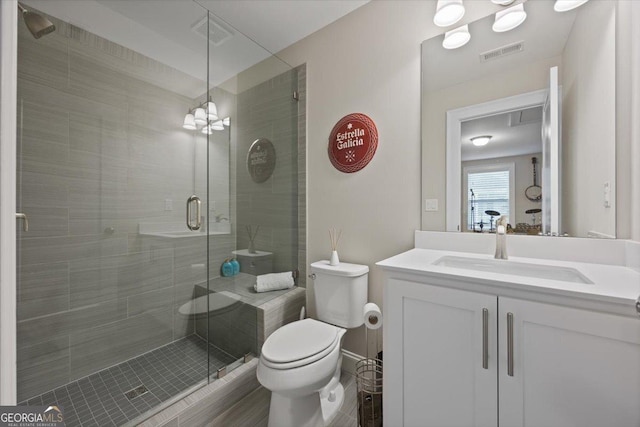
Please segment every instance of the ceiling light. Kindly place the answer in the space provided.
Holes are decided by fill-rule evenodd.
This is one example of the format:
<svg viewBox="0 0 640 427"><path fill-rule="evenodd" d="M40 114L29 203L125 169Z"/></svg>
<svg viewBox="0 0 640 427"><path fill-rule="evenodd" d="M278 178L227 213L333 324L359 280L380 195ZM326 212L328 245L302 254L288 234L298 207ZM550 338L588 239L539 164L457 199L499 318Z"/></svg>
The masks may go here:
<svg viewBox="0 0 640 427"><path fill-rule="evenodd" d="M222 120L224 126L230 126L230 119L231 118L227 117Z"/></svg>
<svg viewBox="0 0 640 427"><path fill-rule="evenodd" d="M505 32L513 29L517 27L525 21L527 15L524 9L524 5L522 3L496 13L494 23L492 27L493 31L498 32Z"/></svg>
<svg viewBox="0 0 640 427"><path fill-rule="evenodd" d="M224 130L223 120L220 120L219 121L213 122L210 126L212 130Z"/></svg>
<svg viewBox="0 0 640 427"><path fill-rule="evenodd" d="M569 11L578 7L582 5L589 0L556 0L554 6L554 10L558 12L564 12Z"/></svg>
<svg viewBox="0 0 640 427"><path fill-rule="evenodd" d="M455 49L463 46L468 43L471 37L469 32L468 25L465 25L452 30L445 33L444 39L442 44L445 49Z"/></svg>
<svg viewBox="0 0 640 427"><path fill-rule="evenodd" d="M485 136L479 136L471 138L470 139L474 146L482 146L487 145L490 141L492 137L493 136L487 135L483 135Z"/></svg>
<svg viewBox="0 0 640 427"><path fill-rule="evenodd" d="M444 27L452 25L459 21L463 17L465 10L462 0L438 0L435 14L433 20L434 24L441 27Z"/></svg>
<svg viewBox="0 0 640 427"><path fill-rule="evenodd" d="M184 129L193 130L197 129L196 125L194 115L190 113L184 116L186 117L184 118L183 127Z"/></svg>
<svg viewBox="0 0 640 427"><path fill-rule="evenodd" d="M218 120L217 109L216 104L210 100L206 103L207 115L209 121L213 121Z"/></svg>
<svg viewBox="0 0 640 427"><path fill-rule="evenodd" d="M498 5L505 6L509 5L515 1L516 0L491 0L492 2L493 3Z"/></svg>
<svg viewBox="0 0 640 427"><path fill-rule="evenodd" d="M201 126L207 124L207 115L204 109L200 107L199 107L195 109L194 114L194 119L196 124Z"/></svg>

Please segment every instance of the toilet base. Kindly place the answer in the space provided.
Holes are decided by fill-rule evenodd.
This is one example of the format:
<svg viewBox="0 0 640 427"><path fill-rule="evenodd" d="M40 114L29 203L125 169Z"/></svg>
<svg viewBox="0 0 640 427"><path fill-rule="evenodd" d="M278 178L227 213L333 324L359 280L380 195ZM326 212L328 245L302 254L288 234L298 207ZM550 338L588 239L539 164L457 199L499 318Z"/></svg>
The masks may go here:
<svg viewBox="0 0 640 427"><path fill-rule="evenodd" d="M296 397L288 397L275 392L271 392L270 410L269 414L268 427L325 427L335 418L344 401L345 394L343 385L339 382L341 365L341 358L340 358L336 372L329 383L321 390L306 396Z"/></svg>

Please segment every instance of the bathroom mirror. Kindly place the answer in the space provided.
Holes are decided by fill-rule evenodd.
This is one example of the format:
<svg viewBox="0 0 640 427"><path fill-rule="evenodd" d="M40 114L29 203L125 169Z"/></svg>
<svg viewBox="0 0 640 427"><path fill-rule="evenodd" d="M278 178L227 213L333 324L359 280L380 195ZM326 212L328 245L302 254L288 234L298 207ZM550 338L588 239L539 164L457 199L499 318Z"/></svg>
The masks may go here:
<svg viewBox="0 0 640 427"><path fill-rule="evenodd" d="M498 216L507 215L512 233L537 235L541 232L580 237L615 238L616 55L616 0L590 1L569 12L554 12L552 0L524 1L527 19L515 29L500 33L492 31L495 16L491 15L469 24L470 42L457 49L443 49L444 34L422 42L422 230L492 232Z"/></svg>

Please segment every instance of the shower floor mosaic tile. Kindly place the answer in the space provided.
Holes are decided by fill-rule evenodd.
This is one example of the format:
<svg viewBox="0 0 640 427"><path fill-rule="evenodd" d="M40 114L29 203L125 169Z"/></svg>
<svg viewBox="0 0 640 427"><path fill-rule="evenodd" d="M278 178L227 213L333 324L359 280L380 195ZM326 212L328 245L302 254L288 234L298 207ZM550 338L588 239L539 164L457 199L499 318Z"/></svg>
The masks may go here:
<svg viewBox="0 0 640 427"><path fill-rule="evenodd" d="M187 337L86 377L20 403L18 405L36 405L41 406L58 405L63 407L66 426L121 426L204 379L207 374L207 343L195 335ZM210 372L213 373L219 368L235 361L233 357L210 344L209 351ZM124 394L142 385L146 386L147 391L130 400Z"/></svg>

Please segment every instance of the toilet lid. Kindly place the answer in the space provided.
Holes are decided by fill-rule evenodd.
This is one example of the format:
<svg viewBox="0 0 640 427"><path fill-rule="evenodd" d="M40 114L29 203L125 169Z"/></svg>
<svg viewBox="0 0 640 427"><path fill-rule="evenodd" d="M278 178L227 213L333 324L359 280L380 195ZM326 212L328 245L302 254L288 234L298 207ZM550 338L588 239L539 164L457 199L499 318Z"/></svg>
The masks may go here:
<svg viewBox="0 0 640 427"><path fill-rule="evenodd" d="M338 328L332 325L321 322L311 319L304 319L285 325L277 330L267 338L262 348L262 357L271 363L282 364L309 359L310 357L321 353L329 348L333 348L338 338Z"/></svg>

